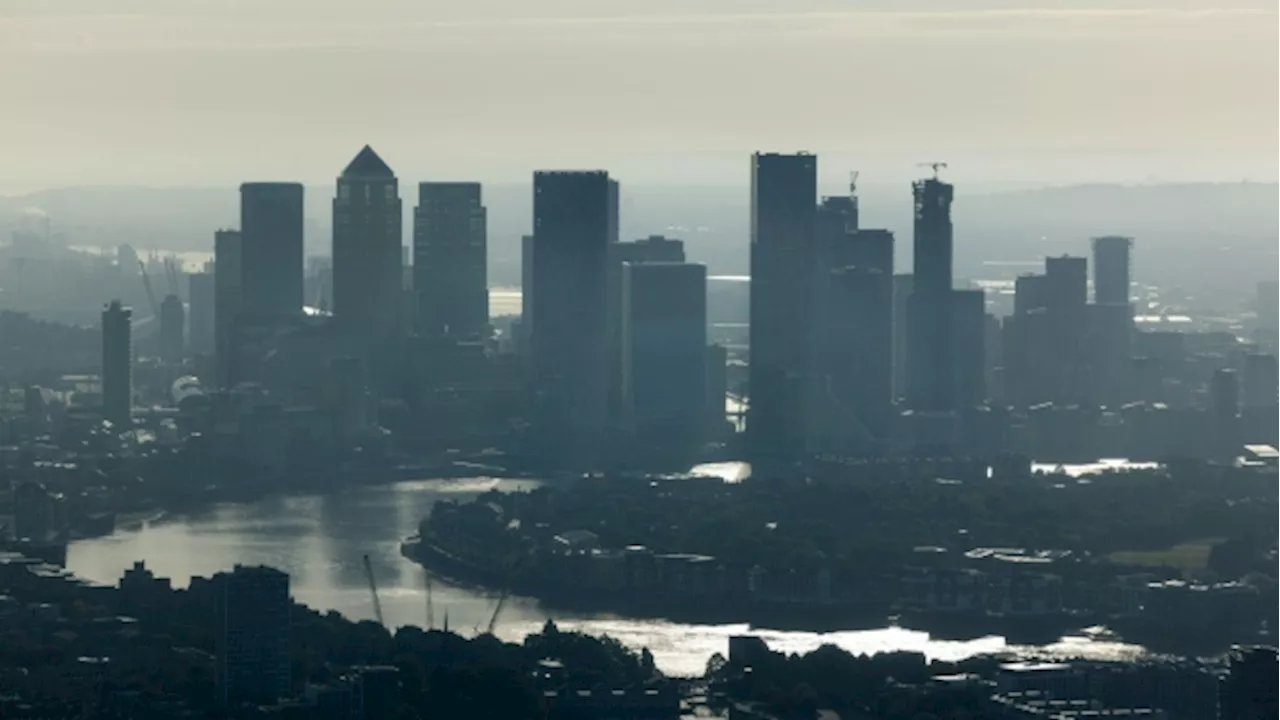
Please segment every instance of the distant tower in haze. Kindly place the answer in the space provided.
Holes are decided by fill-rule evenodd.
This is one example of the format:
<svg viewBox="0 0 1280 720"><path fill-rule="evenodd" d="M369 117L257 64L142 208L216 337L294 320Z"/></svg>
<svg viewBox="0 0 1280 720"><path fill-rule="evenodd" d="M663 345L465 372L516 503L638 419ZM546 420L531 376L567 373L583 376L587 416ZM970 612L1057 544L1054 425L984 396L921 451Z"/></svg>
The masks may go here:
<svg viewBox="0 0 1280 720"><path fill-rule="evenodd" d="M235 230L220 230L215 233L214 294L214 333L215 374L218 386L229 389L236 381L234 365L235 352L234 341L236 325L240 319L242 304L242 245L240 232Z"/></svg>
<svg viewBox="0 0 1280 720"><path fill-rule="evenodd" d="M164 363L172 367L181 365L184 357L185 341L185 309L181 300L178 296L171 294L165 297L160 306L160 328L161 356Z"/></svg>
<svg viewBox="0 0 1280 720"><path fill-rule="evenodd" d="M215 313L215 273L207 271L188 275L188 296L189 300L188 323L188 347L193 354L207 355L213 352L215 345L214 339Z"/></svg>
<svg viewBox="0 0 1280 720"><path fill-rule="evenodd" d="M640 240L609 243L607 250L607 304L608 312L607 327L609 347L609 387L611 420L621 419L622 377L621 371L623 332L623 269L625 264L634 264L658 262L669 263L685 263L684 241L659 235L652 235Z"/></svg>
<svg viewBox="0 0 1280 720"><path fill-rule="evenodd" d="M102 392L104 417L121 431L131 428L131 406L132 402L131 387L132 351L131 338L131 310L116 300L107 305L101 316L102 344Z"/></svg>
<svg viewBox="0 0 1280 720"><path fill-rule="evenodd" d="M1093 238L1092 242L1094 269L1094 303L1099 304L1130 305L1130 265L1132 238L1120 236L1104 236Z"/></svg>
<svg viewBox="0 0 1280 720"><path fill-rule="evenodd" d="M302 312L304 290L303 201L303 186L298 183L272 182L243 183L240 188L241 202L242 274L243 312L256 321L295 317Z"/></svg>
<svg viewBox="0 0 1280 720"><path fill-rule="evenodd" d="M333 228L332 257L333 261L332 304L335 321L358 355L365 358L378 357L380 361L367 366L375 376L390 380L385 371L395 352L403 327L402 316L403 282L402 259L402 207L398 192L398 181L390 168L367 144L348 165L337 180L337 195L333 202Z"/></svg>
<svg viewBox="0 0 1280 720"><path fill-rule="evenodd" d="M1088 354L1087 340L1088 320L1088 271L1086 258L1065 256L1045 258L1045 320L1047 324L1047 368L1049 372L1049 398L1058 404L1078 404L1085 400Z"/></svg>
<svg viewBox="0 0 1280 720"><path fill-rule="evenodd" d="M807 154L792 155L755 153L751 159L751 197L749 389L747 431L753 453L764 456L794 456L805 451L810 420L807 406L811 390L813 330L815 324L813 282L818 253L817 220L817 157Z"/></svg>
<svg viewBox="0 0 1280 720"><path fill-rule="evenodd" d="M534 235L523 235L521 239L521 309L520 332L521 352L527 359L531 352L531 336L533 324L534 250Z"/></svg>
<svg viewBox="0 0 1280 720"><path fill-rule="evenodd" d="M707 426L707 351L706 270L704 265L676 262L642 262L623 264L621 371L626 424L642 440L669 447L693 448L702 437Z"/></svg>
<svg viewBox="0 0 1280 720"><path fill-rule="evenodd" d="M531 336L534 379L539 393L537 419L545 438L544 450L570 460L583 459L596 448L608 416L607 261L611 222L611 182L604 171L539 171L534 174L533 286Z"/></svg>
<svg viewBox="0 0 1280 720"><path fill-rule="evenodd" d="M918 411L947 412L955 409L953 386L950 316L953 278L953 229L950 212L954 187L934 177L914 182L913 288L908 310L909 354L908 395L911 408Z"/></svg>
<svg viewBox="0 0 1280 720"><path fill-rule="evenodd" d="M413 261L413 283L415 302L415 328L418 335L425 337L483 338L487 336L489 324L488 314L486 209L482 203L481 184L471 182L429 182L419 184L419 203L414 216Z"/></svg>
<svg viewBox="0 0 1280 720"><path fill-rule="evenodd" d="M1246 356L1243 369L1242 394L1242 406L1248 408L1274 408L1280 401L1280 377L1278 373L1276 356L1271 354L1254 353Z"/></svg>
<svg viewBox="0 0 1280 720"><path fill-rule="evenodd" d="M981 289L953 290L952 305L952 342L954 378L954 396L957 409L970 410L983 404L987 398L986 375L986 321L985 292Z"/></svg>

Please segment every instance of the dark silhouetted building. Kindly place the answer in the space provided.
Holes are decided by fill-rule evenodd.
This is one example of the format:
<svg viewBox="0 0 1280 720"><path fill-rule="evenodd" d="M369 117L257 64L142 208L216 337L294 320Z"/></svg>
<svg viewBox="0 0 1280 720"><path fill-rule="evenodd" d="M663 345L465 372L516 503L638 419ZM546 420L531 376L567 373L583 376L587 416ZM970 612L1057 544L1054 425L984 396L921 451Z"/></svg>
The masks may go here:
<svg viewBox="0 0 1280 720"><path fill-rule="evenodd" d="M810 155L758 154L752 155L751 220L751 255L748 435L753 453L758 455L793 456L804 452L810 423L807 407L812 373L811 361L815 322L814 284L817 267L817 157Z"/></svg>
<svg viewBox="0 0 1280 720"><path fill-rule="evenodd" d="M189 306L188 319L188 347L193 354L212 355L215 345L215 305L216 301L215 276L212 272L191 273L188 277L188 302Z"/></svg>
<svg viewBox="0 0 1280 720"><path fill-rule="evenodd" d="M637 264L650 262L681 263L685 262L684 244L682 240L653 235L639 240L623 242L613 242L608 245L608 266L607 271L609 360L610 416L614 421L622 421L622 389L623 285L622 281L624 264L629 263Z"/></svg>
<svg viewBox="0 0 1280 720"><path fill-rule="evenodd" d="M102 386L103 416L120 430L131 429L132 390L131 386L132 372L131 310L116 300L106 306L101 317L102 339Z"/></svg>
<svg viewBox="0 0 1280 720"><path fill-rule="evenodd" d="M829 452L864 453L888 442L892 431L892 273L871 267L848 266L830 270L825 279L820 313L823 319L815 364L818 369L813 405L818 416L815 434L821 449Z"/></svg>
<svg viewBox="0 0 1280 720"><path fill-rule="evenodd" d="M1131 306L1127 304L1093 304L1088 307L1088 370L1091 387L1090 398L1092 404L1110 407L1116 407L1124 401L1128 379L1129 362L1132 356L1133 332L1133 316Z"/></svg>
<svg viewBox="0 0 1280 720"><path fill-rule="evenodd" d="M707 419L707 352L706 267L699 264L654 262L623 264L622 337L622 397L626 424L638 437L664 445L691 446L703 437Z"/></svg>
<svg viewBox="0 0 1280 720"><path fill-rule="evenodd" d="M1046 353L1049 399L1059 404L1079 404L1086 400L1088 351L1086 340L1088 335L1088 281L1087 260L1080 257L1063 256L1045 258L1045 308L1048 335Z"/></svg>
<svg viewBox="0 0 1280 720"><path fill-rule="evenodd" d="M240 186L242 280L243 312L256 322L295 317L301 314L304 298L303 186L299 183L275 182L250 182Z"/></svg>
<svg viewBox="0 0 1280 720"><path fill-rule="evenodd" d="M488 336L489 321L487 267L487 214L482 201L481 184L472 182L431 182L419 184L419 203L414 216L413 261L413 284L415 300L415 330L420 337L484 338Z"/></svg>
<svg viewBox="0 0 1280 720"><path fill-rule="evenodd" d="M528 356L531 351L531 336L533 324L534 262L534 235L523 235L521 243L521 316L520 324L522 354Z"/></svg>
<svg viewBox="0 0 1280 720"><path fill-rule="evenodd" d="M1102 305L1130 305L1130 284L1131 276L1130 265L1132 238L1120 236L1105 236L1093 238L1092 245L1094 268L1094 303Z"/></svg>
<svg viewBox="0 0 1280 720"><path fill-rule="evenodd" d="M895 274L893 278L892 318L893 334L892 348L893 358L893 396L895 400L906 396L909 371L909 350L908 311L910 298L913 292L913 275L909 274Z"/></svg>
<svg viewBox="0 0 1280 720"><path fill-rule="evenodd" d="M396 176L384 161L367 144L348 165L337 180L337 195L333 202L333 312L335 321L353 353L372 363L366 366L384 383L391 381L403 328L402 209Z"/></svg>
<svg viewBox="0 0 1280 720"><path fill-rule="evenodd" d="M1220 368L1214 372L1210 386L1210 408L1214 433L1214 456L1219 457L1233 457L1240 449L1241 442L1239 432L1240 394L1239 378L1235 370L1230 368Z"/></svg>
<svg viewBox="0 0 1280 720"><path fill-rule="evenodd" d="M621 200L620 183L611 177L608 181L608 235L607 240L610 244L618 242L620 238Z"/></svg>
<svg viewBox="0 0 1280 720"><path fill-rule="evenodd" d="M1048 336L1046 309L1048 294L1047 279L1044 275L1026 274L1016 278L1013 314L1004 319L1002 326L1005 394L1010 405L1023 408L1048 400L1048 373L1046 363Z"/></svg>
<svg viewBox="0 0 1280 720"><path fill-rule="evenodd" d="M1280 377L1278 377L1277 360L1276 355L1257 353L1246 356L1243 370L1242 403L1243 407L1275 407L1280 400Z"/></svg>
<svg viewBox="0 0 1280 720"><path fill-rule="evenodd" d="M1232 653L1228 673L1221 682L1219 697L1219 720L1270 720L1278 716L1277 682L1277 653L1275 648L1267 647L1236 648Z"/></svg>
<svg viewBox="0 0 1280 720"><path fill-rule="evenodd" d="M290 617L292 602L289 592L289 575L273 568L236 565L232 573L220 573L213 578L216 590L215 607L219 630L217 638L217 676L220 699L226 706L244 703L272 704L290 694Z"/></svg>
<svg viewBox="0 0 1280 720"><path fill-rule="evenodd" d="M953 187L934 178L914 182L913 289L909 306L909 350L910 356L908 386L909 405L914 411L949 412L955 409L953 382L950 318L953 276L953 230L950 211L953 198Z"/></svg>
<svg viewBox="0 0 1280 720"><path fill-rule="evenodd" d="M982 289L953 290L952 309L952 342L954 377L954 396L957 409L969 410L984 404L987 397L986 376L986 316L985 293Z"/></svg>
<svg viewBox="0 0 1280 720"><path fill-rule="evenodd" d="M1259 327L1273 336L1280 330L1280 282L1273 280L1260 282L1257 285L1256 309Z"/></svg>
<svg viewBox="0 0 1280 720"><path fill-rule="evenodd" d="M214 312L215 372L217 385L226 388L233 386L237 380L234 367L235 348L233 347L234 331L241 313L242 301L242 236L238 230L220 230L215 233Z"/></svg>
<svg viewBox="0 0 1280 720"><path fill-rule="evenodd" d="M161 356L163 362L171 366L177 366L183 362L185 345L185 309L181 300L178 296L171 294L165 297L160 306L160 334Z"/></svg>
<svg viewBox="0 0 1280 720"><path fill-rule="evenodd" d="M543 452L568 460L589 460L608 416L607 260L610 229L610 179L604 171L542 171L534 173L533 289L531 335L534 379L538 395L536 412Z"/></svg>

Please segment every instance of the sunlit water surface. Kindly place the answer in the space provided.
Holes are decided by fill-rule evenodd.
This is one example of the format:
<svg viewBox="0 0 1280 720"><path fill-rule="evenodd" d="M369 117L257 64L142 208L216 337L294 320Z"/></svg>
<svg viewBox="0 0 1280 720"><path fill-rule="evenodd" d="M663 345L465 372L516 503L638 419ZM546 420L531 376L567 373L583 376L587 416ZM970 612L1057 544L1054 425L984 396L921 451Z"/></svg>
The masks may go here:
<svg viewBox="0 0 1280 720"><path fill-rule="evenodd" d="M335 610L352 619L373 619L374 611L362 563L364 554L371 558L385 620L391 626L427 625L428 612L426 571L401 556L398 547L439 499L464 499L491 489L528 490L536 482L474 478L461 480L429 480L353 488L334 494L274 497L247 504L222 504L194 516L168 517L139 526L122 528L109 537L73 542L68 553L68 568L82 577L113 584L135 560L144 560L153 571L184 587L192 576L207 576L240 563L270 565L290 573L294 598L320 610ZM727 654L729 636L750 631L747 625L691 625L660 620L623 618L602 614L574 614L548 610L531 598L511 597L494 629L502 639L516 641L539 629L549 616L564 628L609 635L634 648L649 647L661 669L671 675L700 675L712 653ZM926 633L890 627L874 630L824 633L757 631L776 651L804 652L830 642L857 654L902 650L919 651L933 659L955 660L978 654L1004 651L1078 657L1122 657L1140 653L1137 647L1072 637L1046 648L1013 648L996 636L960 642L931 639ZM494 594L435 581L430 584L434 622L467 635L485 629L495 609ZM735 477L741 469L719 466L701 471Z"/></svg>

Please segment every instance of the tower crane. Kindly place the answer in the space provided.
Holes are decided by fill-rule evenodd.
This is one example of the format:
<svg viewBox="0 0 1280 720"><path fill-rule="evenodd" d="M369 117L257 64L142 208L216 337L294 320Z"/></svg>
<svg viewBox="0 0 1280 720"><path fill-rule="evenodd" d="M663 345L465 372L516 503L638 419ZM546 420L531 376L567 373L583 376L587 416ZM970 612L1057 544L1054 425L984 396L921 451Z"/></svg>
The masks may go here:
<svg viewBox="0 0 1280 720"><path fill-rule="evenodd" d="M147 271L146 264L139 259L138 264L145 291L154 316L158 322L160 315L160 307L155 295L151 281Z"/></svg>
<svg viewBox="0 0 1280 720"><path fill-rule="evenodd" d="M363 564L370 591L373 604L376 621L381 625L385 626L383 615L377 590L370 557L367 554L363 556Z"/></svg>
<svg viewBox="0 0 1280 720"><path fill-rule="evenodd" d="M918 163L922 167L930 167L933 171L933 179L937 180L939 176L939 170L943 168L947 168L948 164L944 162L935 161L933 162Z"/></svg>
<svg viewBox="0 0 1280 720"><path fill-rule="evenodd" d="M173 256L165 257L164 264L169 284L170 293L175 296L180 296L179 289L179 284L178 265L176 260Z"/></svg>

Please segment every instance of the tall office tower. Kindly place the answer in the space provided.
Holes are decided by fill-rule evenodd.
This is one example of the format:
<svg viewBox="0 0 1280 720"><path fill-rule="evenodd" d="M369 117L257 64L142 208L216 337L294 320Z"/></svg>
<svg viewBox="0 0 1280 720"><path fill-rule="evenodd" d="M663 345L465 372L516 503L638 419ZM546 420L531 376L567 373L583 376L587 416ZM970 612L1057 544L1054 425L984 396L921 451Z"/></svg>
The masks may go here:
<svg viewBox="0 0 1280 720"><path fill-rule="evenodd" d="M225 388L233 386L236 382L234 360L236 353L233 345L234 331L241 313L242 301L242 236L238 230L220 230L215 233L214 311L215 375L219 386Z"/></svg>
<svg viewBox="0 0 1280 720"><path fill-rule="evenodd" d="M854 454L865 453L882 446L891 439L893 362L892 349L892 312L893 274L876 267L848 266L830 270L824 282L825 287L819 312L822 319L820 339L816 346L817 390L813 398L813 408L817 418L815 433L818 445L825 451Z"/></svg>
<svg viewBox="0 0 1280 720"><path fill-rule="evenodd" d="M534 235L523 235L521 245L521 308L520 331L521 353L528 358L531 352L531 336L533 323L534 247Z"/></svg>
<svg viewBox="0 0 1280 720"><path fill-rule="evenodd" d="M160 333L161 355L163 362L170 366L176 366L181 365L184 357L185 341L185 309L181 300L176 295L170 294L165 297L161 304L160 311Z"/></svg>
<svg viewBox="0 0 1280 720"><path fill-rule="evenodd" d="M378 360L367 365L373 375L385 384L392 380L388 371L398 359L398 343L403 331L402 208L395 174L367 144L347 166L337 181L337 195L333 202L333 310L335 322L356 355L368 360Z"/></svg>
<svg viewBox="0 0 1280 720"><path fill-rule="evenodd" d="M892 344L893 366L893 397L896 399L905 397L907 392L907 380L909 372L909 350L908 311L910 298L913 292L913 274L895 274L893 278L892 291L892 329L893 335Z"/></svg>
<svg viewBox="0 0 1280 720"><path fill-rule="evenodd" d="M816 253L819 275L824 275L832 269L853 265L851 238L857 232L858 210L856 195L823 197L816 210L816 228L817 246Z"/></svg>
<svg viewBox="0 0 1280 720"><path fill-rule="evenodd" d="M699 264L653 262L623 264L622 355L622 397L626 424L639 438L665 446L691 448L704 437L707 413L707 363L706 267Z"/></svg>
<svg viewBox="0 0 1280 720"><path fill-rule="evenodd" d="M224 705L237 705L245 702L272 704L290 693L290 616L292 605L289 593L289 575L273 568L236 565L232 573L220 573L213 578L216 590L215 607L219 628L217 639L217 676L220 699Z"/></svg>
<svg viewBox="0 0 1280 720"><path fill-rule="evenodd" d="M952 343L954 378L954 398L957 409L968 410L983 405L987 397L986 374L986 316L985 293L982 289L953 290L952 311Z"/></svg>
<svg viewBox="0 0 1280 720"><path fill-rule="evenodd" d="M810 418L806 407L811 388L813 331L815 325L813 287L817 262L817 157L810 155L756 154L751 159L751 255L748 434L753 452L760 455L793 456L804 451Z"/></svg>
<svg viewBox="0 0 1280 720"><path fill-rule="evenodd" d="M101 316L102 346L102 372L101 376L104 418L114 424L119 432L131 428L132 391L131 386L132 356L131 333L131 310L116 300L106 306Z"/></svg>
<svg viewBox="0 0 1280 720"><path fill-rule="evenodd" d="M303 186L299 183L271 182L253 182L240 185L241 219L243 312L256 323L294 317L301 313L304 302Z"/></svg>
<svg viewBox="0 0 1280 720"><path fill-rule="evenodd" d="M606 423L608 407L607 268L610 213L610 182L605 171L542 171L534 173L534 220L532 332L533 373L538 392L537 420L544 434L544 451L570 461L589 461Z"/></svg>
<svg viewBox="0 0 1280 720"><path fill-rule="evenodd" d="M1008 404L1018 407L1025 407L1045 401L1048 397L1047 349L1048 325L1046 318L1047 291L1047 279L1044 275L1025 274L1015 280L1014 312L1003 321L1003 372Z"/></svg>
<svg viewBox="0 0 1280 720"><path fill-rule="evenodd" d="M607 249L608 261L607 274L608 312L609 372L610 418L616 421L622 421L622 393L623 283L623 266L628 263L636 264L650 262L681 263L685 262L684 244L682 240L653 235L640 240L610 243Z"/></svg>
<svg viewBox="0 0 1280 720"><path fill-rule="evenodd" d="M1210 385L1210 413L1214 444L1213 453L1215 457L1231 457L1240 449L1239 433L1240 389L1238 376L1234 369L1220 368L1214 372Z"/></svg>
<svg viewBox="0 0 1280 720"><path fill-rule="evenodd" d="M1081 257L1062 256L1045 258L1045 299L1046 321L1049 325L1048 347L1050 398L1058 404L1077 404L1085 401L1087 384L1086 370L1089 358L1087 345L1088 315L1087 303L1088 285L1087 260Z"/></svg>
<svg viewBox="0 0 1280 720"><path fill-rule="evenodd" d="M1280 331L1280 281L1263 281L1258 284L1258 295L1257 299L1258 311L1258 327L1264 328L1270 331Z"/></svg>
<svg viewBox="0 0 1280 720"><path fill-rule="evenodd" d="M608 181L608 234L607 241L612 244L618 242L620 238L620 217L621 197L620 184L616 179L610 178Z"/></svg>
<svg viewBox="0 0 1280 720"><path fill-rule="evenodd" d="M413 290L415 298L415 330L420 337L487 338L489 328L486 209L482 203L481 184L469 182L433 182L419 184L419 203L414 216L413 261Z"/></svg>
<svg viewBox="0 0 1280 720"><path fill-rule="evenodd" d="M1237 647L1231 653L1228 674L1221 680L1219 696L1219 720L1269 720L1278 716L1278 693L1277 652L1274 647Z"/></svg>
<svg viewBox="0 0 1280 720"><path fill-rule="evenodd" d="M955 409L952 372L953 356L951 351L950 310L953 275L953 231L950 213L954 187L935 178L914 182L913 291L909 305L910 358L908 384L909 404L914 411L947 412Z"/></svg>
<svg viewBox="0 0 1280 720"><path fill-rule="evenodd" d="M1104 236L1092 238L1094 270L1094 304L1107 304L1130 305L1130 258L1133 238L1121 236Z"/></svg>
<svg viewBox="0 0 1280 720"><path fill-rule="evenodd" d="M1267 407L1274 408L1280 401L1280 377L1278 377L1277 358L1273 354L1254 353L1246 356L1243 369L1242 396L1242 405L1247 408L1256 407Z"/></svg>
<svg viewBox="0 0 1280 720"><path fill-rule="evenodd" d="M215 346L215 272L207 272L195 273L188 276L189 321L188 326L188 347L193 354L206 355L212 353Z"/></svg>
<svg viewBox="0 0 1280 720"><path fill-rule="evenodd" d="M1091 404L1112 407L1122 404L1127 392L1125 386L1128 380L1129 362L1132 356L1133 320L1131 306L1115 304L1095 304L1087 306L1087 352L1089 392Z"/></svg>

